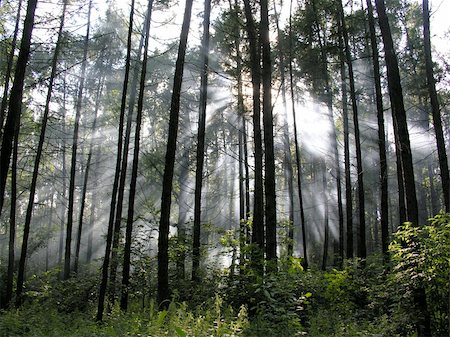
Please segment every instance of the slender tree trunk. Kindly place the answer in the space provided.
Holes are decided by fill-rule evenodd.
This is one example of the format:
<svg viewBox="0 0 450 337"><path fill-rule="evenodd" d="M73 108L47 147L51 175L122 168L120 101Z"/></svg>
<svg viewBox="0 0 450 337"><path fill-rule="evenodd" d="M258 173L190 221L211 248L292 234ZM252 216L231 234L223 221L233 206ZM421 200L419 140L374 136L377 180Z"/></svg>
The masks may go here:
<svg viewBox="0 0 450 337"><path fill-rule="evenodd" d="M327 266L328 255L329 239L329 231L330 233L329 224L329 212L328 195L328 191L326 175L326 164L323 160L322 171L323 194L324 212L324 242L323 251L322 266L322 270L325 271Z"/></svg>
<svg viewBox="0 0 450 337"><path fill-rule="evenodd" d="M19 126L18 124L16 128L16 133L14 137L11 172L11 198L9 224L9 231L8 262L7 279L5 299L4 303L2 305L3 308L9 308L12 299L13 289L13 283L15 263L15 251L16 229L16 220L17 198L17 172L18 150Z"/></svg>
<svg viewBox="0 0 450 337"><path fill-rule="evenodd" d="M116 201L120 175L122 154L123 136L123 132L125 116L126 99L127 95L129 74L130 70L131 50L134 12L135 0L132 0L129 19L129 25L127 41L127 53L125 63L125 70L122 93L118 135L117 154L115 172L111 198L108 226L106 241L105 254L102 269L102 278L99 291L99 299L96 317L96 321L102 321L103 317L104 305L107 288L108 278L108 273L114 229L114 218L116 206Z"/></svg>
<svg viewBox="0 0 450 337"><path fill-rule="evenodd" d="M66 209L66 193L67 189L66 178L66 126L66 93L67 89L66 82L66 78L63 74L63 91L62 122L62 155L62 184L61 203L60 226L59 244L58 255L58 266L62 268L63 257L64 243L64 233Z"/></svg>
<svg viewBox="0 0 450 337"><path fill-rule="evenodd" d="M75 177L77 162L78 136L79 132L79 125L80 121L86 72L87 64L87 56L89 44L91 19L92 0L89 1L88 14L87 29L83 45L83 56L80 81L79 82L78 92L76 104L76 108L72 146L71 164L69 188L69 196L68 213L66 232L66 238L65 253L64 266L63 279L67 280L70 276L71 270L71 254L72 236L73 218L75 198Z"/></svg>
<svg viewBox="0 0 450 337"><path fill-rule="evenodd" d="M427 85L431 103L432 111L433 124L435 132L438 154L441 179L444 200L444 204L446 212L450 212L450 186L449 169L445 143L441 117L438 98L436 90L431 50L430 31L430 18L428 0L423 0L423 29L424 39L425 61L427 80Z"/></svg>
<svg viewBox="0 0 450 337"><path fill-rule="evenodd" d="M183 71L192 9L193 0L186 0L186 4L177 57L171 103L167 146L165 160L165 164L163 180L163 187L161 201L161 214L159 228L158 253L158 303L164 308L168 306L168 301L170 300L168 266L169 262L168 257L168 242L170 219L170 214L175 158L179 119L181 86L183 78Z"/></svg>
<svg viewBox="0 0 450 337"><path fill-rule="evenodd" d="M81 201L77 235L76 246L76 250L74 262L74 272L78 273L80 251L82 235L83 226L84 210L85 210L86 198L88 187L89 176L91 168L91 162L93 154L93 147L94 139L91 139L86 166L84 179L83 183ZM100 78L96 94L96 100L93 119L93 123L91 129L91 133L93 137L96 130L97 119L100 102L100 98L103 85L103 78Z"/></svg>
<svg viewBox="0 0 450 337"><path fill-rule="evenodd" d="M406 207L406 220L418 224L418 211L415 187L413 164L405 109L403 99L403 94L401 84L397 58L395 52L387 15L386 14L385 5L383 0L376 0L376 4L384 46L387 71L388 75L388 85L390 96L394 123L394 127L397 131L401 162L401 166L403 171L403 179L405 191Z"/></svg>
<svg viewBox="0 0 450 337"><path fill-rule="evenodd" d="M93 249L93 244L94 230L96 219L96 210L97 204L95 201L95 197L99 191L97 191L98 185L98 176L100 161L100 150L98 146L96 147L94 155L95 166L93 172L94 177L93 178L91 201L88 229L87 249L86 256L86 263L90 263L92 259ZM105 80L105 73L103 73L100 80L98 84L96 96L96 111L100 106L100 102L101 98ZM92 135L90 152L94 151L94 143L97 142L97 130L93 127Z"/></svg>
<svg viewBox="0 0 450 337"><path fill-rule="evenodd" d="M186 274L186 230L187 218L190 205L188 203L188 188L187 184L189 176L189 155L191 144L187 144L184 141L182 152L180 166L179 183L180 189L178 197L178 206L179 208L177 226L178 236L179 254L177 258L176 264L178 280L185 280ZM186 126L189 122L189 116L187 112L184 116Z"/></svg>
<svg viewBox="0 0 450 337"><path fill-rule="evenodd" d="M119 244L121 233L123 206L123 201L125 193L125 189L127 173L129 148L132 127L133 111L135 105L137 93L137 87L139 76L139 67L137 64L134 69L130 91L129 106L126 126L125 129L125 137L123 141L123 149L121 163L120 176L118 188L118 192L116 206L116 212L114 222L114 232L112 245L112 249L110 279L110 301L113 305L115 301L117 269L119 264L118 258ZM138 49L138 59L140 62L140 57L144 43L145 36L142 33ZM146 28L145 23L143 29L145 32ZM131 58L130 60L130 66L131 64ZM125 100L123 103L126 104ZM125 105L123 107L125 110Z"/></svg>
<svg viewBox="0 0 450 337"><path fill-rule="evenodd" d="M52 190L51 194L52 192L50 203L50 208L48 216L48 219L47 230L51 233L53 222L53 218L54 206L53 208L54 202L54 194ZM49 245L51 241L51 237L50 236L47 238L46 247L45 266L45 271L48 272L50 263L49 262L50 253L50 249Z"/></svg>
<svg viewBox="0 0 450 337"><path fill-rule="evenodd" d="M37 3L37 0L28 0L26 15L23 30L18 58L17 59L13 84L11 89L7 116L3 134L0 152L0 216L2 213L6 184L10 163L13 140L16 128L20 121L25 74L30 52L31 38L34 25L34 16Z"/></svg>
<svg viewBox="0 0 450 337"><path fill-rule="evenodd" d="M263 177L262 173L263 167L263 160L261 126L260 117L261 119L261 108L260 91L261 83L259 43L252 12L252 9L249 0L244 0L244 8L246 20L246 31L248 36L250 48L250 60L252 88L253 114L254 151L255 164L254 193L253 223L252 242L256 245L253 251L252 262L257 270L262 276L263 270L264 242L264 206Z"/></svg>
<svg viewBox="0 0 450 337"><path fill-rule="evenodd" d="M348 69L350 85L350 93L352 105L354 126L357 167L358 197L358 206L359 222L357 246L358 257L365 259L367 255L366 238L365 202L365 197L363 173L361 143L359 125L359 120L357 102L353 66L352 62L347 29L346 27L344 14L341 1L339 1L338 6L341 24L345 50L345 57Z"/></svg>
<svg viewBox="0 0 450 337"><path fill-rule="evenodd" d="M196 168L194 211L193 245L193 255L192 280L198 283L199 279L200 253L201 205L203 174L203 170L205 151L205 133L206 115L207 93L208 82L209 46L210 34L209 30L211 5L211 0L205 0L203 24L203 34L201 51L202 59L202 65L200 91L200 106L198 128L197 145Z"/></svg>
<svg viewBox="0 0 450 337"><path fill-rule="evenodd" d="M317 34L320 50L320 54L322 65L322 73L325 84L324 92L325 102L327 106L329 119L332 127L331 142L334 155L335 167L336 187L338 206L338 223L340 242L340 251L341 261L343 258L343 224L344 220L342 200L341 174L339 157L336 130L333 114L333 95L331 87L327 53L324 44L323 39L320 33L319 20L316 9L315 1L312 1L312 5L316 16L316 26Z"/></svg>
<svg viewBox="0 0 450 337"><path fill-rule="evenodd" d="M144 51L140 81L138 103L136 121L135 135L133 159L130 186L127 221L126 230L123 265L122 282L122 287L120 307L123 311L126 311L128 306L128 292L130 271L131 259L131 247L132 233L134 218L134 213L136 189L138 169L140 142L140 135L144 98L146 77L148 56L148 51L151 17L153 4L153 0L149 0L146 18L146 24Z"/></svg>
<svg viewBox="0 0 450 337"><path fill-rule="evenodd" d="M270 41L269 37L268 0L261 0L261 21L260 26L262 50L262 71L263 93L263 114L265 158L265 207L266 229L266 260L272 263L268 264L269 271L276 271L277 247L277 240L276 231L277 227L276 210L276 193L275 164L274 147L273 124L272 99L271 95L272 85L272 67Z"/></svg>
<svg viewBox="0 0 450 337"><path fill-rule="evenodd" d="M240 49L241 47L241 28L239 24L239 13L240 9L237 0L235 0L234 11L235 19L234 26L236 30L234 31L235 37L234 45L236 52L235 56L236 60L237 86L237 110L239 126L238 133L238 147L239 179L239 263L239 270L240 274L244 274L244 269L243 269L246 257L244 253L245 246L247 242L247 221L249 214L246 207L249 207L246 197L248 191L246 190L247 176L245 176L246 165L247 155L244 141L246 138L245 131L245 112L242 77L242 58ZM229 0L230 11L233 11L233 4Z"/></svg>
<svg viewBox="0 0 450 337"><path fill-rule="evenodd" d="M22 5L22 0L19 0L18 5L16 20L14 31L10 47L11 49L7 59L7 66L5 74L5 80L3 93L0 110L0 136L2 136L3 125L8 101L8 97L9 85L11 74L13 69L14 57L16 47L20 21Z"/></svg>
<svg viewBox="0 0 450 337"><path fill-rule="evenodd" d="M293 59L292 50L292 41L293 37L292 32L292 10L293 0L291 0L290 4L289 27L289 39L290 43L289 50L289 68L290 88L290 92L292 104L292 111L294 126L294 133L295 151L297 171L297 183L299 199L300 214L302 233L303 257L303 266L306 270L308 267L307 242L306 231L306 221L304 211L303 198L303 194L301 180L301 167L300 150L298 138L297 117L295 107L295 94L294 89L293 68L292 63Z"/></svg>
<svg viewBox="0 0 450 337"><path fill-rule="evenodd" d="M377 111L378 133L379 162L380 164L380 216L381 238L382 251L384 260L386 263L389 257L388 250L389 241L388 206L388 173L386 147L386 135L384 121L384 116L380 69L379 58L376 36L375 25L373 14L372 0L366 0L368 11L368 17L370 37L370 41L372 54L373 70L375 86L376 104Z"/></svg>
<svg viewBox="0 0 450 337"><path fill-rule="evenodd" d="M353 243L353 204L352 189L351 174L350 151L349 126L348 109L347 101L348 99L345 70L345 58L343 50L344 50L341 25L339 25L339 48L340 70L341 81L342 103L342 111L344 138L344 174L345 178L346 210L346 257L349 259L353 258L354 254Z"/></svg>
<svg viewBox="0 0 450 337"><path fill-rule="evenodd" d="M284 169L284 176L288 190L288 212L289 216L288 239L288 243L287 252L288 256L292 256L294 249L294 203L293 180L292 158L290 149L289 128L287 118L287 101L285 67L285 56L283 51L282 38L283 40L282 32L279 25L279 15L277 12L276 4L274 3L275 20L276 24L278 41L278 53L279 57L281 85L283 112L282 116L284 120L283 123L283 139L284 161L283 165Z"/></svg>
<svg viewBox="0 0 450 337"><path fill-rule="evenodd" d="M48 119L50 108L50 103L52 96L54 82L57 70L57 64L62 42L62 33L64 24L67 5L67 1L64 1L63 8L58 33L58 37L52 61L51 73L47 93L46 102L42 119L40 136L34 165L32 179L30 188L29 199L25 218L24 231L17 283L16 300L18 305L20 305L22 300L21 298L24 279L25 267L28 244L28 240L31 222L32 213L34 208L34 201L38 177L39 175L39 167L45 140L45 136Z"/></svg>
<svg viewBox="0 0 450 337"><path fill-rule="evenodd" d="M384 45L388 82L388 86L394 123L394 127L398 132L398 141L400 150L401 164L404 181L406 205L406 219L416 225L418 225L418 219L417 200L415 186L413 165L405 108L404 109L403 95L397 58L395 51L388 19L386 12L385 4L383 0L375 0ZM426 295L424 287L420 287L414 291L414 299L417 309L420 313L417 323L417 328L419 337L426 337L431 336L431 318L428 309Z"/></svg>

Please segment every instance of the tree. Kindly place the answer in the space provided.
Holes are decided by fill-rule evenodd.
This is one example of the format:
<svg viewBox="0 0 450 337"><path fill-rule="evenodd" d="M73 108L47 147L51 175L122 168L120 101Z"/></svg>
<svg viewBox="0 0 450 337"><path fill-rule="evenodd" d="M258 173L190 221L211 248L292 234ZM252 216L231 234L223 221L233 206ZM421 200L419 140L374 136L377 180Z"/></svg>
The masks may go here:
<svg viewBox="0 0 450 337"><path fill-rule="evenodd" d="M341 31L343 35L345 54L345 58L348 70L350 86L350 93L352 105L354 126L356 151L357 167L358 197L358 206L359 222L357 246L358 257L365 259L367 254L366 241L365 199L365 195L363 174L361 142L360 136L358 111L356 93L354 75L348 34L344 14L342 2L338 1L338 8L340 20L340 24L342 25Z"/></svg>
<svg viewBox="0 0 450 337"><path fill-rule="evenodd" d="M415 188L414 174L412 157L403 98L403 93L400 78L398 63L384 1L382 0L375 1L384 47L387 72L388 86L394 125L397 130L399 154L401 162L406 203L406 220L417 226L418 224L418 215L417 200ZM414 292L415 303L422 314L418 322L417 329L420 337L426 337L431 336L431 318L427 306L425 290L422 286Z"/></svg>
<svg viewBox="0 0 450 337"><path fill-rule="evenodd" d="M378 141L379 155L380 171L379 175L380 179L380 219L381 233L382 251L385 261L388 257L389 232L388 225L388 172L386 148L386 138L384 122L384 116L383 103L380 68L378 50L376 37L375 24L373 16L373 8L371 0L367 0L368 18L373 67L376 100L378 131Z"/></svg>
<svg viewBox="0 0 450 337"><path fill-rule="evenodd" d="M92 138L89 147L87 161L85 167L84 177L82 191L78 225L76 244L76 249L74 263L74 272L78 273L79 260L81 243L83 226L84 214L85 207L86 201L86 197L88 188L89 176L91 168L91 162L93 154L94 138ZM101 94L103 89L104 81L103 73L99 79L97 86L94 112L93 121L91 128L92 134L95 134L97 125L98 111L99 111ZM88 251L90 246L91 251L87 253L89 261L92 253L92 242L88 243ZM88 233L91 235L91 232Z"/></svg>
<svg viewBox="0 0 450 337"><path fill-rule="evenodd" d="M261 10L261 16L260 29L262 49L262 71L263 93L263 113L265 160L265 178L264 182L265 192L265 213L266 235L266 259L270 262L268 266L270 271L276 271L277 245L276 229L277 225L276 212L276 197L275 166L274 143L273 129L272 94L272 72L271 53L269 32L268 5L268 0L260 0Z"/></svg>
<svg viewBox="0 0 450 337"><path fill-rule="evenodd" d="M404 106L403 95L398 65L388 19L386 12L384 1L380 0L376 0L376 4L385 52L385 58L387 70L388 85L394 124L394 128L397 129L399 146L404 183L405 192L407 221L417 224L418 222L417 200L415 186L413 164L407 124L406 114Z"/></svg>
<svg viewBox="0 0 450 337"><path fill-rule="evenodd" d="M13 153L11 168L11 203L10 207L9 228L8 258L7 280L5 299L3 303L1 303L1 307L8 308L12 299L13 291L13 285L15 262L15 252L16 228L17 220L16 222L17 200L17 170L18 154L19 125L16 126L16 132L14 136Z"/></svg>
<svg viewBox="0 0 450 337"><path fill-rule="evenodd" d="M128 306L128 296L129 278L130 274L132 233L134 218L134 212L136 189L138 170L140 143L140 133L141 129L143 108L148 58L148 49L150 34L150 28L153 0L149 0L148 3L145 26L145 36L144 51L140 81L138 102L136 119L134 147L132 169L131 176L127 218L125 242L122 277L122 288L120 306L122 310L126 311Z"/></svg>
<svg viewBox="0 0 450 337"><path fill-rule="evenodd" d="M3 124L7 106L8 100L8 93L11 74L13 69L14 57L17 41L17 37L19 30L20 19L22 7L22 0L19 0L18 5L16 20L13 36L10 47L11 49L7 61L7 68L5 74L5 80L0 110L0 135L2 135Z"/></svg>
<svg viewBox="0 0 450 337"><path fill-rule="evenodd" d="M97 309L96 320L101 322L103 318L104 304L108 280L108 274L114 230L114 219L118 186L119 182L121 165L123 140L123 133L125 114L126 99L127 95L129 74L130 70L131 50L133 26L133 22L135 1L132 0L130 10L127 43L127 51L125 63L125 72L124 76L121 100L121 105L119 119L119 125L117 145L117 153L114 178L111 196L110 210L108 224L105 252L102 268L102 278L99 291L99 300Z"/></svg>
<svg viewBox="0 0 450 337"><path fill-rule="evenodd" d="M26 69L30 53L31 38L34 25L35 12L37 4L37 0L28 0L27 8L21 41L19 53L16 64L13 85L11 89L8 107L8 113L5 124L0 152L0 214L1 216L3 206L7 179L12 150L12 145L16 127L20 122L25 74Z"/></svg>
<svg viewBox="0 0 450 337"><path fill-rule="evenodd" d="M63 279L67 280L70 276L71 270L71 256L72 234L75 192L75 177L77 162L78 136L79 132L79 125L81 116L81 112L83 100L83 94L85 82L87 63L87 56L89 45L91 20L92 0L90 0L88 7L87 30L84 38L83 49L83 57L81 67L81 74L77 94L74 128L72 144L71 164L69 186L69 196L67 218L66 234L65 255L64 262Z"/></svg>
<svg viewBox="0 0 450 337"><path fill-rule="evenodd" d="M170 219L170 211L176 147L177 136L178 132L181 88L183 77L183 70L190 24L193 0L186 0L186 3L178 50L172 93L168 135L166 151L161 202L161 213L159 226L158 245L158 303L164 307L168 305L169 296L168 257L168 242Z"/></svg>
<svg viewBox="0 0 450 337"><path fill-rule="evenodd" d="M302 185L301 181L302 175L301 177L302 166L301 168L300 150L298 137L297 120L297 116L295 108L294 76L293 75L293 59L292 44L293 40L292 27L292 10L293 0L291 0L290 4L289 25L289 70L290 90L290 94L292 106L292 110L294 129L294 138L295 152L297 171L297 185L299 198L300 216L302 232L303 260L303 266L306 270L308 267L307 241L306 235L306 220L304 210Z"/></svg>
<svg viewBox="0 0 450 337"><path fill-rule="evenodd" d="M252 118L253 122L255 167L254 172L254 201L253 214L252 243L255 245L252 258L253 263L258 271L262 274L263 268L262 262L264 254L264 205L263 182L263 155L262 151L261 118L261 107L260 92L261 84L260 61L260 48L258 48L259 42L253 17L252 10L249 0L244 0L244 9L246 21L246 30L249 41L250 53L250 60L252 91L253 113Z"/></svg>
<svg viewBox="0 0 450 337"><path fill-rule="evenodd" d="M424 40L425 60L425 64L427 80L427 86L429 94L432 111L433 126L435 131L438 154L442 188L444 200L444 204L446 212L450 212L450 184L449 169L443 130L438 98L436 90L433 68L433 64L431 51L430 30L430 18L428 0L423 0L423 30Z"/></svg>
<svg viewBox="0 0 450 337"><path fill-rule="evenodd" d="M197 282L199 281L200 251L201 209L202 188L203 176L203 170L205 151L205 134L206 114L208 82L209 47L210 35L209 28L210 22L211 0L205 0L204 7L203 30L203 34L201 50L201 66L202 64L201 75L199 109L198 131L197 140L195 189L194 204L194 217L193 240L193 255L192 280Z"/></svg>
<svg viewBox="0 0 450 337"><path fill-rule="evenodd" d="M125 128L125 136L122 142L123 144L123 148L121 158L120 175L117 195L116 208L116 212L114 220L114 232L112 244L111 262L110 281L110 298L111 304L115 302L116 273L119 263L118 258L119 242L121 234L122 215L123 209L123 203L125 192L125 188L127 173L129 148L132 128L133 115L133 111L135 104L137 92L137 87L139 76L139 67L136 65L134 69L130 91L129 106L127 120ZM138 58L140 61L140 57L144 43L145 34L141 34L138 50ZM122 98L124 99L122 102L121 108L126 109L126 93L124 90ZM146 21L145 19L144 28L144 32L146 29ZM131 53L130 55L129 65L131 65ZM130 69L128 69L129 74Z"/></svg>
<svg viewBox="0 0 450 337"><path fill-rule="evenodd" d="M24 279L25 265L27 253L29 233L30 229L32 214L34 207L34 201L38 177L39 177L39 169L43 148L45 141L46 129L48 121L50 108L50 104L52 97L55 78L57 71L57 65L63 37L62 33L63 30L68 0L64 1L58 32L58 37L52 61L50 80L48 86L45 106L41 124L41 128L38 146L34 164L34 166L26 215L24 227L24 234L22 242L21 258L20 260L18 277L17 282L17 303L20 304Z"/></svg>

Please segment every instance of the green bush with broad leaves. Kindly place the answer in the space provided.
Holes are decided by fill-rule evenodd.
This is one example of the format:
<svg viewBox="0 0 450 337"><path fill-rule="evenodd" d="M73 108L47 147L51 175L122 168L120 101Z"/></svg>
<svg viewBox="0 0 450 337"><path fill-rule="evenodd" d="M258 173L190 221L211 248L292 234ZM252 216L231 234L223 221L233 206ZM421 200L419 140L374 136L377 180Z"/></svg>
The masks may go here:
<svg viewBox="0 0 450 337"><path fill-rule="evenodd" d="M450 278L450 213L441 213L430 219L427 225L421 226L415 226L410 223L405 223L394 235L394 239L390 245L389 249L391 253L393 268L392 273L393 281L398 288L397 294L401 294L400 307L405 313L409 313L409 319L414 320L420 312L420 308L415 310L411 310L414 306L412 301L414 290L424 288L426 293L428 310L431 316L432 329L437 336L447 336L449 332Z"/></svg>

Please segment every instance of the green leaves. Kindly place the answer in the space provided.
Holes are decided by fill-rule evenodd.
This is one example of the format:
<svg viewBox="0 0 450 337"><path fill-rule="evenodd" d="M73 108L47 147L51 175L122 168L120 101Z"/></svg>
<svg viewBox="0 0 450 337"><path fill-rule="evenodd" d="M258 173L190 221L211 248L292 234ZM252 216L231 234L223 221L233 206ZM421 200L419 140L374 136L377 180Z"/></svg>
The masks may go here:
<svg viewBox="0 0 450 337"><path fill-rule="evenodd" d="M397 286L399 287L400 293L406 294L406 298L416 289L422 287L426 289L428 309L431 314L435 330L440 333L437 335L444 335L447 328L447 320L442 313L449 312L449 304L447 300L449 293L450 286L449 282L450 266L450 214L442 213L430 219L428 224L420 227L412 225L411 223L405 223L394 235L394 239L389 248L392 255L393 269L392 277Z"/></svg>

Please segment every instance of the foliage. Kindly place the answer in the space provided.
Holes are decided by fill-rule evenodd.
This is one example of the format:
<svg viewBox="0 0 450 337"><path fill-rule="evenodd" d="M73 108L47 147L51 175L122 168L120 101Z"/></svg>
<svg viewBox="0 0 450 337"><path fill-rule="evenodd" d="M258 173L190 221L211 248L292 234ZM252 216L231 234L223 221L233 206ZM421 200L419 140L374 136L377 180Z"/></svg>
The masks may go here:
<svg viewBox="0 0 450 337"><path fill-rule="evenodd" d="M186 303L171 303L168 309L160 312L154 302L145 310L133 310L128 313L123 313L116 306L101 324L94 323L92 310L80 311L69 313L62 313L52 306L41 306L37 304L30 304L18 310L11 310L0 315L0 336L10 337L21 336L44 336L48 337L55 336L79 337L88 336L108 337L141 336L171 336L175 337L194 336L240 336L249 324L245 307L236 312L225 305L220 297L216 296L213 301L193 311L189 310Z"/></svg>
<svg viewBox="0 0 450 337"><path fill-rule="evenodd" d="M450 214L442 213L429 220L429 224L419 227L406 222L395 234L394 239L390 246L390 250L392 254L392 261L394 265L392 274L393 280L398 289L398 294L402 294L399 303L402 310L414 321L420 312L420 308L411 309L412 305L411 299L418 288L425 288L427 297L428 309L431 315L433 328L437 335L443 335L448 334L449 297L450 243Z"/></svg>

